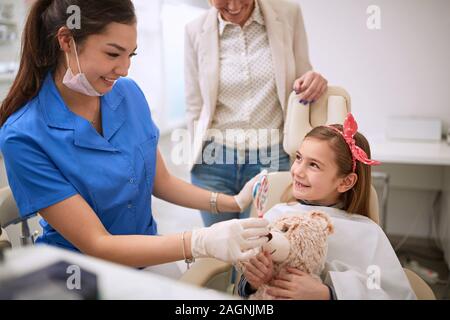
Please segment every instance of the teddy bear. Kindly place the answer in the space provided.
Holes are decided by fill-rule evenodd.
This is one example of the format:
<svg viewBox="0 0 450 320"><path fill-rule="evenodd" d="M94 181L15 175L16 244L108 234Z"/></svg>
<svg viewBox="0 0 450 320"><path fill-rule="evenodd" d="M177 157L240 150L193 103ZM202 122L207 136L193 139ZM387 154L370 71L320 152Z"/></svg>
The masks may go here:
<svg viewBox="0 0 450 320"><path fill-rule="evenodd" d="M262 249L270 253L273 261L273 277L277 276L282 270L288 267L296 268L310 275L321 282L320 275L324 267L327 254L328 244L327 239L334 229L330 217L325 213L317 211L312 211L307 213L283 215L269 225L269 241L264 245ZM267 285L261 285L256 292L248 298L252 300L270 300L272 297L266 293ZM236 266L239 271L243 272L244 266L240 261Z"/></svg>

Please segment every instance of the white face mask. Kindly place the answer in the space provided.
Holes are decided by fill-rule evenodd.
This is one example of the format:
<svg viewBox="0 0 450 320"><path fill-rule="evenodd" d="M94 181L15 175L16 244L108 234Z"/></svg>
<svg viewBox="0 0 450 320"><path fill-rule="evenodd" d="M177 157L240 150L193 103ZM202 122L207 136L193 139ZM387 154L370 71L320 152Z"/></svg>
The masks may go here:
<svg viewBox="0 0 450 320"><path fill-rule="evenodd" d="M62 82L68 88L82 94L89 96L102 96L104 95L96 91L90 83L81 69L78 56L76 47L75 40L73 40L74 44L74 48L77 61L79 72L78 74L74 75L70 67L69 58L68 53L65 53L67 62L67 70Z"/></svg>

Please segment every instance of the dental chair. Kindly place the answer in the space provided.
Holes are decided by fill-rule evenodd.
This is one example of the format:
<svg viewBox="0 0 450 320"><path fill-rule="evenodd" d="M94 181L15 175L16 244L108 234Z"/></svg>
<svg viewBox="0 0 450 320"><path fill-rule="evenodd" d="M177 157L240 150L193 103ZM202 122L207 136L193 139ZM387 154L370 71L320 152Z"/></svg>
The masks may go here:
<svg viewBox="0 0 450 320"><path fill-rule="evenodd" d="M6 233L6 231L1 228L0 229L0 251L7 249L10 249L12 246L8 236Z"/></svg>
<svg viewBox="0 0 450 320"><path fill-rule="evenodd" d="M338 87L328 87L327 92L311 106L300 105L298 96L294 93L290 95L285 121L283 147L293 160L298 148L305 135L315 126L339 123L343 124L345 117L351 110L351 102L349 94L343 89ZM183 282L198 286L235 294L240 275L236 277L235 283L231 282L233 266L228 263L211 258L198 259L179 279ZM263 212L267 212L275 205L282 202L281 197L291 182L290 172L273 172L268 174L269 193ZM435 300L435 294L422 278L410 270L404 269L412 288L419 300ZM370 197L368 217L378 224L380 223L379 214L379 205L377 193L372 185ZM252 204L251 217L257 217L256 209Z"/></svg>
<svg viewBox="0 0 450 320"><path fill-rule="evenodd" d="M24 246L34 244L34 242L37 232L31 234L30 231L29 225L27 220L33 216L25 218L21 217L15 201L12 194L10 187L7 186L0 189L0 248L11 248L12 244L5 230L8 226L15 225L19 225L21 229L20 236L20 242L21 246Z"/></svg>

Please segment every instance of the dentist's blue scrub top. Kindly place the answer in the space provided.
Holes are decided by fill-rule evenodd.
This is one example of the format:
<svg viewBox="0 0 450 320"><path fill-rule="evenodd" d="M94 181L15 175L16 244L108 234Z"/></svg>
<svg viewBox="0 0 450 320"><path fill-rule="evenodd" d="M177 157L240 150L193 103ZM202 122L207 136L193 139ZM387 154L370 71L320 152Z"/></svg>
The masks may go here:
<svg viewBox="0 0 450 320"><path fill-rule="evenodd" d="M101 108L103 135L102 137L88 121L69 110L56 87L51 72L46 78L37 96L11 116L0 130L0 148L4 157L9 183L22 217L28 216L77 194L81 195L94 211L106 229L113 235L157 235L157 226L151 211L151 198L156 167L157 144L159 137L159 131L152 120L148 104L143 93L133 80L124 77L117 81L112 90L101 98ZM44 233L36 242L49 244L76 251L79 251L44 220L40 220Z"/></svg>

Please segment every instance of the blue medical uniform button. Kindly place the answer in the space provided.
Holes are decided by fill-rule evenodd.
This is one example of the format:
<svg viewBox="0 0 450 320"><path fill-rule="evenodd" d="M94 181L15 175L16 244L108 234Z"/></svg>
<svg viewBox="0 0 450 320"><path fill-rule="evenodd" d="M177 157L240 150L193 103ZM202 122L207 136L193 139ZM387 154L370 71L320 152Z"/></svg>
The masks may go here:
<svg viewBox="0 0 450 320"><path fill-rule="evenodd" d="M131 209L133 207L131 203L128 203L128 207L127 205L128 209Z"/></svg>
<svg viewBox="0 0 450 320"><path fill-rule="evenodd" d="M136 181L132 178L130 178L129 182L132 184Z"/></svg>

